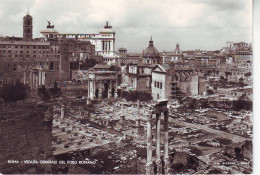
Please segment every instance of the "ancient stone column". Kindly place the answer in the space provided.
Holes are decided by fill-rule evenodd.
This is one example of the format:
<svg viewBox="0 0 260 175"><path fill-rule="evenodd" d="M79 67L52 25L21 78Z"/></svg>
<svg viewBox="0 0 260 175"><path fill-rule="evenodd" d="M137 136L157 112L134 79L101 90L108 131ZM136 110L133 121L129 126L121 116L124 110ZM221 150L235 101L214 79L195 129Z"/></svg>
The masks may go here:
<svg viewBox="0 0 260 175"><path fill-rule="evenodd" d="M86 98L90 98L90 80L88 78L88 97Z"/></svg>
<svg viewBox="0 0 260 175"><path fill-rule="evenodd" d="M140 127L140 102L138 98L137 104L137 108L138 110L136 120L136 127Z"/></svg>
<svg viewBox="0 0 260 175"><path fill-rule="evenodd" d="M35 88L35 75L36 74L32 73L32 78L33 76L32 80L33 78L32 88Z"/></svg>
<svg viewBox="0 0 260 175"><path fill-rule="evenodd" d="M35 84L36 82L36 88L38 88L39 82L39 78L37 73L35 74L36 80Z"/></svg>
<svg viewBox="0 0 260 175"><path fill-rule="evenodd" d="M99 99L103 98L102 97L102 93L103 95L102 90L102 86L103 84L101 80L99 83Z"/></svg>
<svg viewBox="0 0 260 175"><path fill-rule="evenodd" d="M157 170L157 174L162 174L162 169L161 154L161 132L160 134L161 130L161 125L160 114L156 114L157 121L156 125L157 127L157 131L156 135L157 133L156 148L156 158Z"/></svg>
<svg viewBox="0 0 260 175"><path fill-rule="evenodd" d="M32 76L33 78L32 71L30 71L29 80L30 78L30 87L32 90L33 86L33 80Z"/></svg>
<svg viewBox="0 0 260 175"><path fill-rule="evenodd" d="M97 98L95 97L96 85L97 81L95 80L91 82L93 82L93 90L92 88L93 92L92 90L93 98L93 99Z"/></svg>
<svg viewBox="0 0 260 175"><path fill-rule="evenodd" d="M152 153L153 148L152 147L152 113L149 112L147 115L147 157L146 170L146 174L154 174L153 168Z"/></svg>
<svg viewBox="0 0 260 175"><path fill-rule="evenodd" d="M121 114L120 116L120 120L121 130L123 130L125 125L125 116Z"/></svg>
<svg viewBox="0 0 260 175"><path fill-rule="evenodd" d="M95 96L95 81L93 80L90 81L89 91L90 99L93 100L94 100Z"/></svg>
<svg viewBox="0 0 260 175"><path fill-rule="evenodd" d="M118 97L117 86L118 88L118 84L117 73L116 75L116 79L115 90L114 94L115 92L114 97L117 98Z"/></svg>
<svg viewBox="0 0 260 175"><path fill-rule="evenodd" d="M170 167L169 163L170 165L169 154L169 140L168 125L168 111L167 111L165 112L164 113L164 174L170 174Z"/></svg>
<svg viewBox="0 0 260 175"><path fill-rule="evenodd" d="M110 80L110 83L108 91L108 98L112 97L112 80Z"/></svg>
<svg viewBox="0 0 260 175"><path fill-rule="evenodd" d="M43 85L42 84L42 71L43 70L39 69L39 76L38 74L39 78L39 86Z"/></svg>
<svg viewBox="0 0 260 175"><path fill-rule="evenodd" d="M26 84L26 71L24 71L24 76L23 79L24 77L23 83Z"/></svg>
<svg viewBox="0 0 260 175"><path fill-rule="evenodd" d="M64 105L61 105L61 119L65 118L64 117L64 113L65 113L64 109Z"/></svg>
<svg viewBox="0 0 260 175"><path fill-rule="evenodd" d="M42 85L45 85L45 71L43 69L42 74Z"/></svg>

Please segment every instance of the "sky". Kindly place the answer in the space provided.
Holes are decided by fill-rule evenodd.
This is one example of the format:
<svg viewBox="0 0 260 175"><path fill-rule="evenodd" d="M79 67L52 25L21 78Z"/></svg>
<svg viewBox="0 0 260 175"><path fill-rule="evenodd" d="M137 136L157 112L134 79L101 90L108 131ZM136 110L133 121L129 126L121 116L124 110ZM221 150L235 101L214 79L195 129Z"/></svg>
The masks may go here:
<svg viewBox="0 0 260 175"><path fill-rule="evenodd" d="M107 20L116 32L116 48L125 47L130 52L140 52L147 47L151 36L158 51L173 51L178 41L182 50L202 49L203 50L216 50L226 45L226 41L231 41L238 42L242 41L247 42L252 42L252 8L253 4L252 0L0 0L0 35L7 36L22 36L22 20L29 8L29 12L33 17L33 37L40 37L40 30L46 29L48 19L55 25L55 30L61 33L82 33L87 34L98 33L103 28Z"/></svg>

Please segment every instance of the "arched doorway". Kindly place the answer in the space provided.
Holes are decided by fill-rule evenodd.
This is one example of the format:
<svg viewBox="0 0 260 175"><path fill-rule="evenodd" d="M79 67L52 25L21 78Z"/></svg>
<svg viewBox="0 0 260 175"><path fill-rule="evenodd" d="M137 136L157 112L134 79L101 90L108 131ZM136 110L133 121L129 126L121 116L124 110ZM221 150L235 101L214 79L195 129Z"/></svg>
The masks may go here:
<svg viewBox="0 0 260 175"><path fill-rule="evenodd" d="M116 89L112 88L112 97L114 97L115 90Z"/></svg>
<svg viewBox="0 0 260 175"><path fill-rule="evenodd" d="M108 97L108 90L109 86L108 83L105 83L104 86L104 90L103 97L106 98Z"/></svg>
<svg viewBox="0 0 260 175"><path fill-rule="evenodd" d="M98 98L99 96L99 90L97 88L95 91L95 97Z"/></svg>

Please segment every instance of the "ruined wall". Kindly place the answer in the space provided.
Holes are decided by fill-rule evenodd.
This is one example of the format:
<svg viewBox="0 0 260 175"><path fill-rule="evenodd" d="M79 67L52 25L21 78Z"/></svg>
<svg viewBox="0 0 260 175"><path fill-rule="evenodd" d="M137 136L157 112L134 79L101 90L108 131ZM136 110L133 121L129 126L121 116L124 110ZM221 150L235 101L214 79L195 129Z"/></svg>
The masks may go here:
<svg viewBox="0 0 260 175"><path fill-rule="evenodd" d="M50 165L30 164L25 164L24 160L43 160L51 159L52 157L51 143L52 133L52 112L45 107L35 108L30 109L5 112L0 112L0 173L13 173L17 174L24 173L50 173ZM13 163L8 163L8 160L16 160L20 162L19 164Z"/></svg>

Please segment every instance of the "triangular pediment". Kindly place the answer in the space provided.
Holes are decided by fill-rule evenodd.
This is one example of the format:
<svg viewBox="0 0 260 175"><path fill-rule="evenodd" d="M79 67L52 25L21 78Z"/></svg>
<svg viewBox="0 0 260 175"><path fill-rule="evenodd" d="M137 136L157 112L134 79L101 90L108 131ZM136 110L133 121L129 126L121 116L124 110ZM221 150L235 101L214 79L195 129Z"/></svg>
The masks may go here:
<svg viewBox="0 0 260 175"><path fill-rule="evenodd" d="M166 71L161 65L157 65L153 70L155 72L161 72L165 73Z"/></svg>

